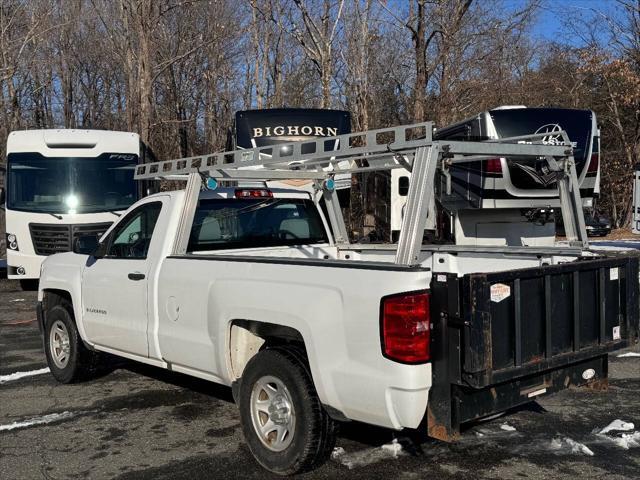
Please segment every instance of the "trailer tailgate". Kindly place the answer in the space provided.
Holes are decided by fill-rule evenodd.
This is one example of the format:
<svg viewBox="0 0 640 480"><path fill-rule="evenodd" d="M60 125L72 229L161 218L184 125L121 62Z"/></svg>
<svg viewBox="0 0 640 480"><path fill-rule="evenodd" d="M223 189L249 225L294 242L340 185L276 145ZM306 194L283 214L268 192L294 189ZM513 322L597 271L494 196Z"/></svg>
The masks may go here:
<svg viewBox="0 0 640 480"><path fill-rule="evenodd" d="M566 388L587 385L599 389L607 387L607 352L638 342L639 288L638 255L620 255L613 257L603 257L535 268L488 273L467 274L462 277L449 273L434 273L431 285L431 355L433 380L427 412L428 435L445 441L459 439L461 424L529 402L540 395L552 393Z"/></svg>
<svg viewBox="0 0 640 480"><path fill-rule="evenodd" d="M461 365L459 381L464 385L480 388L594 357L615 349L622 348L638 338L638 256L620 256L612 258L601 258L533 268L490 273L467 274L460 280Z"/></svg>

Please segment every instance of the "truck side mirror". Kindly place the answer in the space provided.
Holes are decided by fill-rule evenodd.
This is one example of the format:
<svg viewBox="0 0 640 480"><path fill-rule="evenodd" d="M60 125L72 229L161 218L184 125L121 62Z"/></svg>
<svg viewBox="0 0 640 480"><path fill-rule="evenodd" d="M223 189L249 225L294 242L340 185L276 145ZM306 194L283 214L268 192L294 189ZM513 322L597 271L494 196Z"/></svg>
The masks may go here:
<svg viewBox="0 0 640 480"><path fill-rule="evenodd" d="M73 252L77 254L87 255L91 255L98 251L100 246L99 239L98 235L82 235L75 239L73 246Z"/></svg>
<svg viewBox="0 0 640 480"><path fill-rule="evenodd" d="M0 187L0 208L4 208L5 200L5 189L2 187Z"/></svg>

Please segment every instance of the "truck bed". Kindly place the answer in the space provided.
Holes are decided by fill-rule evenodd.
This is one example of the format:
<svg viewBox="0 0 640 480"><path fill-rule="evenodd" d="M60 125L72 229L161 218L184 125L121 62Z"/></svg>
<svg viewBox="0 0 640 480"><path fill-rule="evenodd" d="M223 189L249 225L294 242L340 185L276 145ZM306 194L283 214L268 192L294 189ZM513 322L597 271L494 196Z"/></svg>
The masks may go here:
<svg viewBox="0 0 640 480"><path fill-rule="evenodd" d="M499 271L509 269L533 267L572 261L586 254L581 249L567 246L548 247L478 246L450 245L423 245L420 253L419 264L422 268L428 268L434 272L452 272L465 273ZM234 257L238 258L249 257L256 263L258 256L267 259L287 259L294 263L298 261L309 261L313 264L323 264L330 261L335 266L341 262L348 266L356 267L362 263L366 265L380 263L388 265L394 262L397 249L396 244L351 244L347 247L321 244L317 245L255 248L198 252L197 256ZM586 255L596 255L587 251Z"/></svg>

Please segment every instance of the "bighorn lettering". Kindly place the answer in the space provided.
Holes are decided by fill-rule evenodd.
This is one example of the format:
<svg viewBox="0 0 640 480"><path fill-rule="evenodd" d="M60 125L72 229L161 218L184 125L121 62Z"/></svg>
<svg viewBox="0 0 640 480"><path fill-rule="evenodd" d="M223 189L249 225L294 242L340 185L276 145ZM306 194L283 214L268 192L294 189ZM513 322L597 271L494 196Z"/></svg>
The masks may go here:
<svg viewBox="0 0 640 480"><path fill-rule="evenodd" d="M334 127L310 126L266 126L264 127L257 127L252 129L254 138L260 137L289 136L317 136L321 137L328 136L338 136L338 128Z"/></svg>

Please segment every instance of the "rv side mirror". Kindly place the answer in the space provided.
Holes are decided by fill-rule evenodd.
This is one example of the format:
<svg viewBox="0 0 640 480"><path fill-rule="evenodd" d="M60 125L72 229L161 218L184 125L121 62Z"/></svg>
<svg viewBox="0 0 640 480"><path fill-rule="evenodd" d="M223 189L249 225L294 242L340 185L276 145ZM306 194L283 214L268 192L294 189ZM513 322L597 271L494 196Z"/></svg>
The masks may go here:
<svg viewBox="0 0 640 480"><path fill-rule="evenodd" d="M99 237L96 235L84 235L79 237L74 241L73 248L73 252L78 254L87 255L91 255L98 252L100 246L99 241Z"/></svg>

